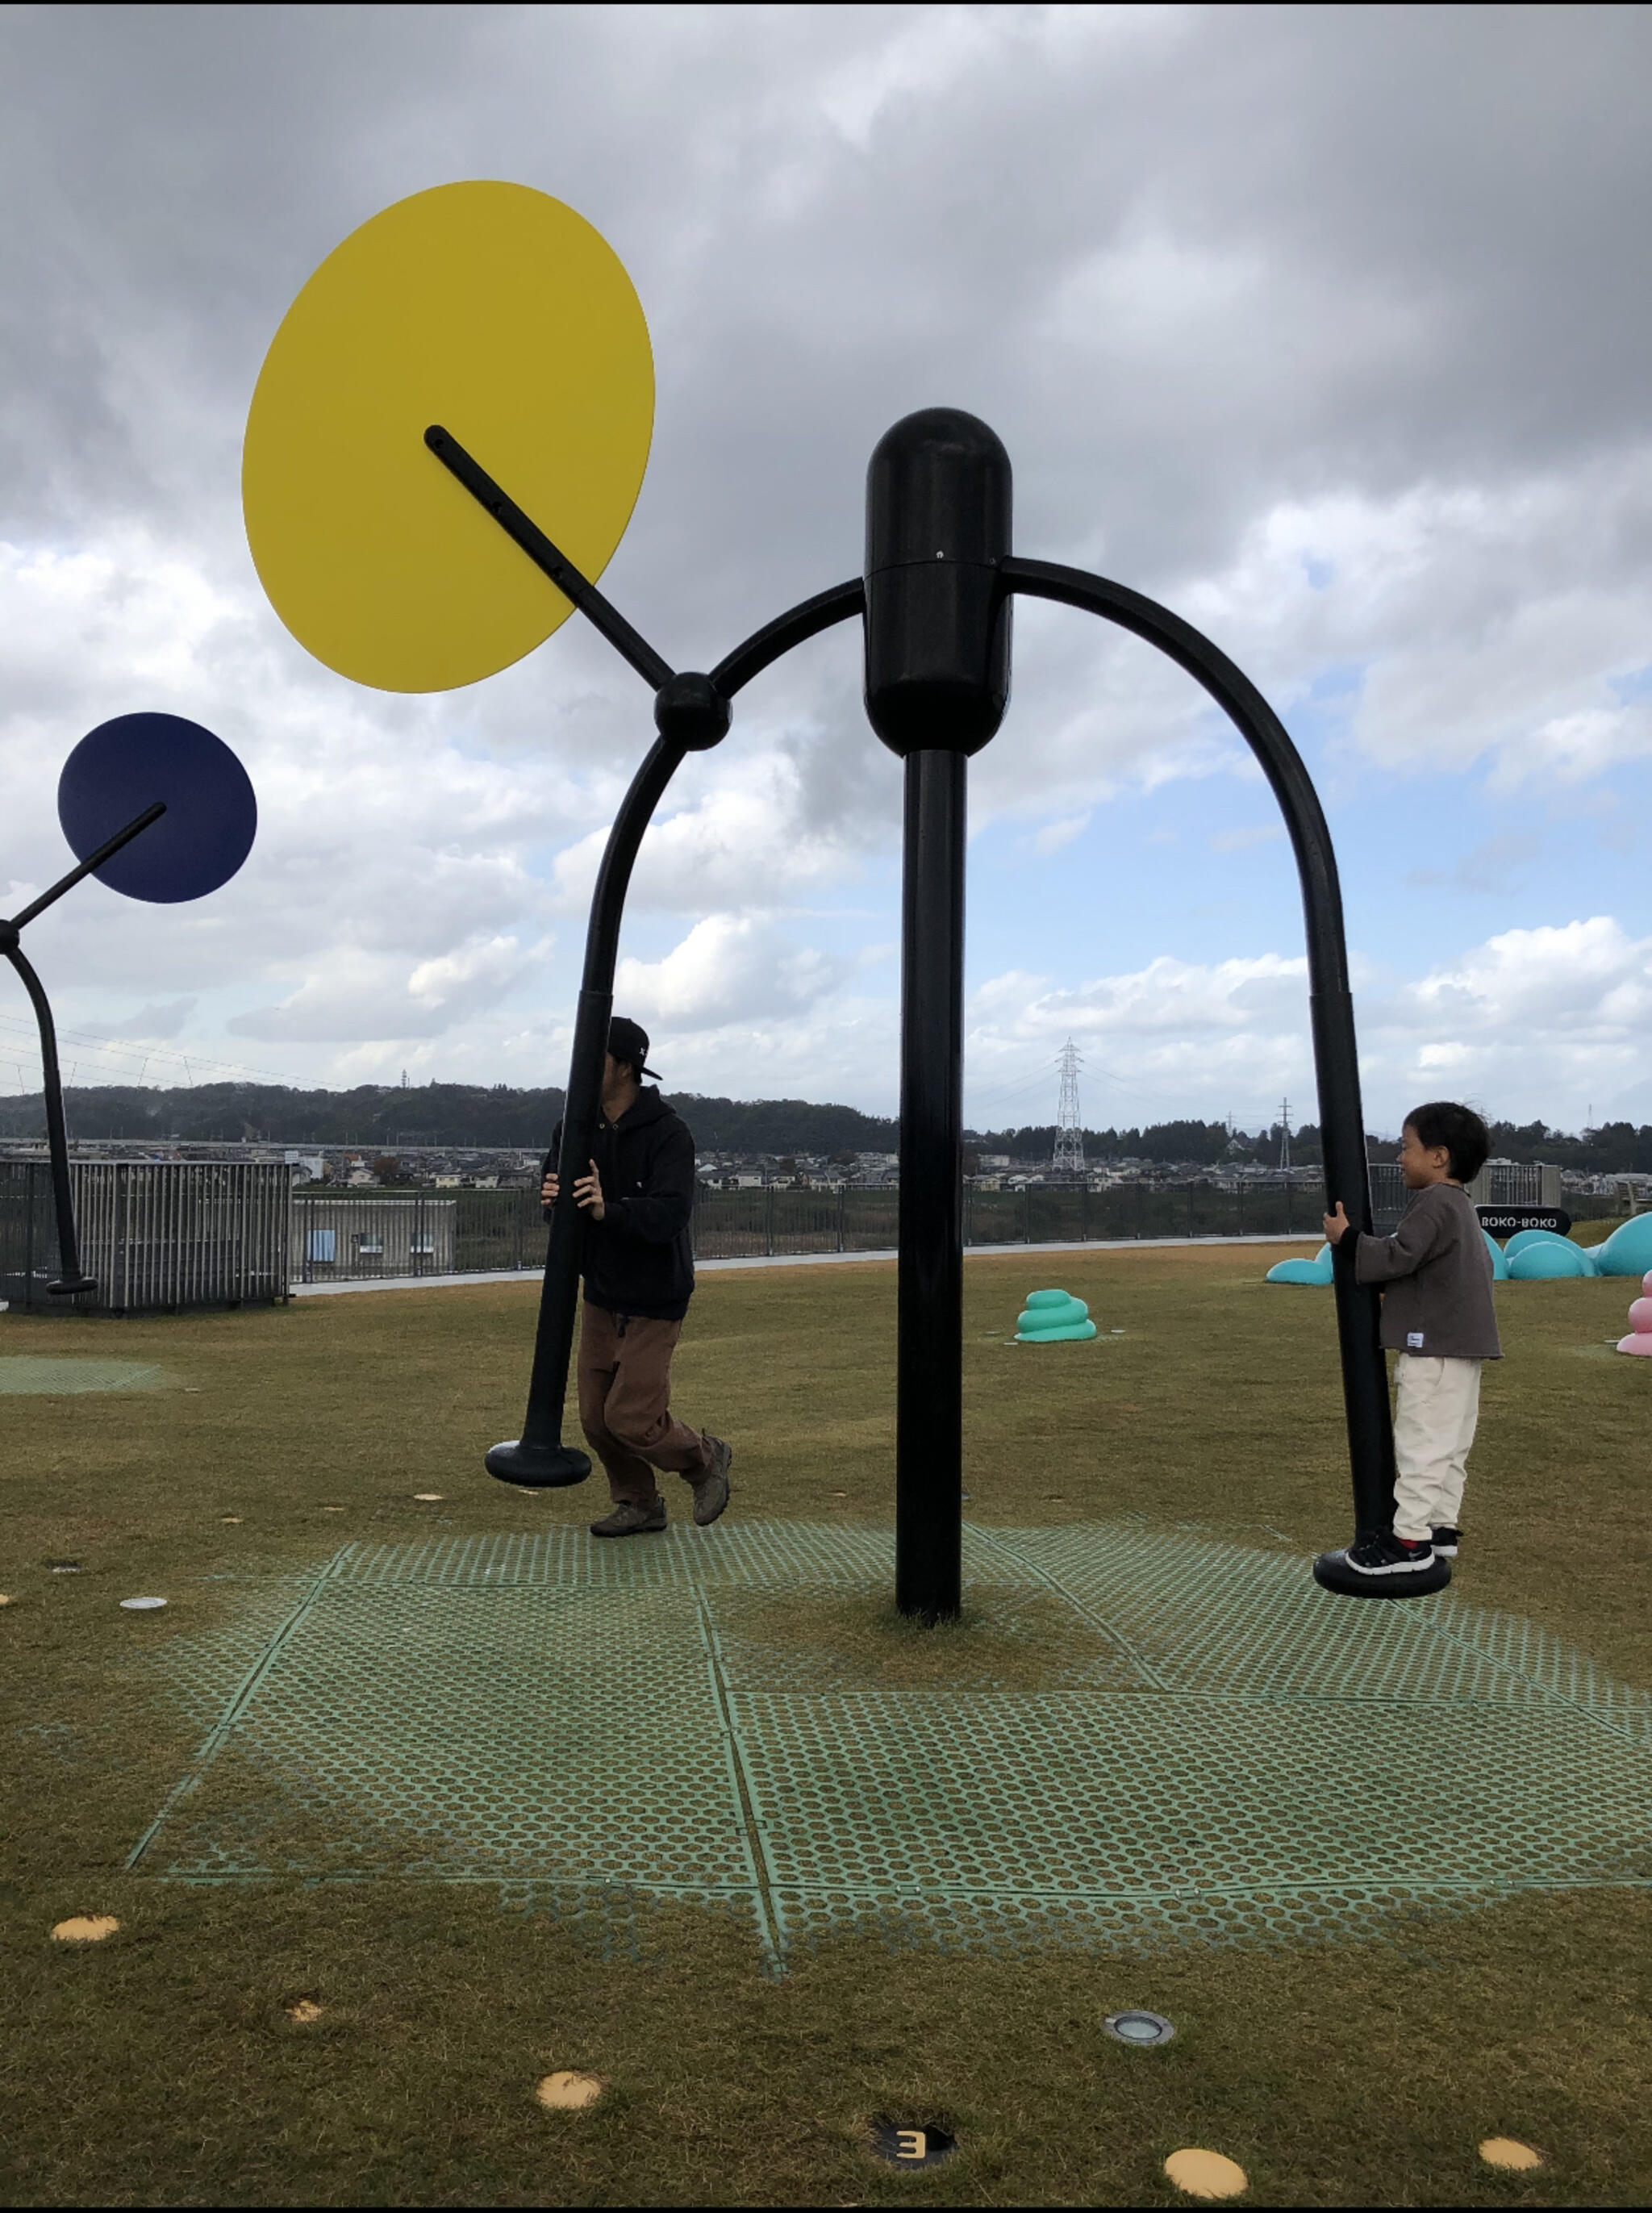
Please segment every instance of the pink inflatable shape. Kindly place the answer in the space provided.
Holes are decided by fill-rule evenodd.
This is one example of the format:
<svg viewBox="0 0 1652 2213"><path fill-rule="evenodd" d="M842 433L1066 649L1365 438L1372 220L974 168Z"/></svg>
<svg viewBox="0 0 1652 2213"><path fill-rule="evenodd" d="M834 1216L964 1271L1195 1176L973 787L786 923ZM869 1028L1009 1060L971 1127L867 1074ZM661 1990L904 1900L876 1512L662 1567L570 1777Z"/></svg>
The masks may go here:
<svg viewBox="0 0 1652 2213"><path fill-rule="evenodd" d="M1643 1281L1643 1295L1631 1303L1628 1314L1632 1332L1619 1340L1616 1349L1621 1353L1652 1357L1652 1271L1649 1271Z"/></svg>

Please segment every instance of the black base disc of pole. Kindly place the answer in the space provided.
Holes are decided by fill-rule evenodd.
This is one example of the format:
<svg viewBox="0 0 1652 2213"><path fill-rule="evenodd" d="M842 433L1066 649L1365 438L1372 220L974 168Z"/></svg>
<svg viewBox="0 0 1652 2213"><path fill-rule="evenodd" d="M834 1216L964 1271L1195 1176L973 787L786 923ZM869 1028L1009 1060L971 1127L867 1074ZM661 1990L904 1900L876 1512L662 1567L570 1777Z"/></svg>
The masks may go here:
<svg viewBox="0 0 1652 2213"><path fill-rule="evenodd" d="M94 1290L97 1287L97 1278L82 1275L76 1277L67 1277L49 1283L47 1288L50 1295L64 1297L76 1295Z"/></svg>
<svg viewBox="0 0 1652 2213"><path fill-rule="evenodd" d="M1332 1551L1318 1556L1312 1565L1314 1580L1320 1587L1337 1594L1372 1599L1405 1599L1429 1594L1443 1588L1452 1581L1451 1562L1436 1556L1425 1567L1380 1576L1365 1575L1348 1565L1344 1551Z"/></svg>
<svg viewBox="0 0 1652 2213"><path fill-rule="evenodd" d="M570 1487L586 1480L591 1473L591 1462L587 1454L559 1444L547 1446L530 1445L520 1440L499 1442L485 1455L486 1470L498 1479L527 1488Z"/></svg>

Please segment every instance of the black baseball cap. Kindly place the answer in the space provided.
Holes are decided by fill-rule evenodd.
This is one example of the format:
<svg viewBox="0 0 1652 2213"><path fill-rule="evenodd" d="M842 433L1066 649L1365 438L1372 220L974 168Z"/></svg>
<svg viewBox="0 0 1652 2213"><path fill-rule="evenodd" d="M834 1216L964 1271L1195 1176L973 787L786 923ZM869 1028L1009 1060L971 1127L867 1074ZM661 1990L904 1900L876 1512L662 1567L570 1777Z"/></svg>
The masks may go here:
<svg viewBox="0 0 1652 2213"><path fill-rule="evenodd" d="M631 1066L638 1077L648 1076L660 1082L659 1074L644 1065L649 1049L649 1040L647 1033L639 1024L626 1018L616 1016L611 1019L608 1033L607 1050L612 1058Z"/></svg>

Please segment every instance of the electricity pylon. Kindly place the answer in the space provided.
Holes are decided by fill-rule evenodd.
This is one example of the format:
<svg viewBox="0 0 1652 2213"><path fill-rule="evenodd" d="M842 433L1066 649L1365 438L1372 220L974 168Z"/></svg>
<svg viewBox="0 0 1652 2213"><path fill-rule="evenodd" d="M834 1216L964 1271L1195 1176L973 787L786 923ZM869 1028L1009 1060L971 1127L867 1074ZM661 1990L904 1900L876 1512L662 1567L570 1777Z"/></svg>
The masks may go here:
<svg viewBox="0 0 1652 2213"><path fill-rule="evenodd" d="M1061 1082L1052 1166L1054 1175L1082 1178L1086 1169L1079 1101L1078 1075L1082 1058L1070 1037L1064 1046L1061 1059Z"/></svg>

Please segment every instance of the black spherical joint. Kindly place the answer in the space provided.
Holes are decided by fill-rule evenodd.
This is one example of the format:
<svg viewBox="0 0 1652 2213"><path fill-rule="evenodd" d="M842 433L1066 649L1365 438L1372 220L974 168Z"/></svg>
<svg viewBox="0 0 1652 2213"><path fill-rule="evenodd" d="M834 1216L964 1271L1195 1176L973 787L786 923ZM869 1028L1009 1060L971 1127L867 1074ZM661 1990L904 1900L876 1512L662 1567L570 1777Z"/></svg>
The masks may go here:
<svg viewBox="0 0 1652 2213"><path fill-rule="evenodd" d="M869 716L878 736L899 755L930 748L973 754L996 734L1007 704L1009 678L1009 603L998 572L1010 550L1012 473L1006 449L989 425L962 411L936 408L917 412L894 424L876 445L868 470L867 502L865 700Z"/></svg>
<svg viewBox="0 0 1652 2213"><path fill-rule="evenodd" d="M660 735L692 751L710 750L727 735L731 722L731 704L715 688L707 674L684 671L671 676L655 695L655 718Z"/></svg>

